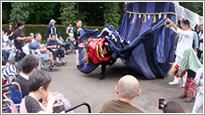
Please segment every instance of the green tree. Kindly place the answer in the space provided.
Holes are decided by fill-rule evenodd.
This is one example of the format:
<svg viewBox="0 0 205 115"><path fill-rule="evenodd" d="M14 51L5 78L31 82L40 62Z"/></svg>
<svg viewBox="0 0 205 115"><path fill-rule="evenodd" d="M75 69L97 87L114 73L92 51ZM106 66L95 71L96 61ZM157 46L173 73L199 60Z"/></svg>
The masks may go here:
<svg viewBox="0 0 205 115"><path fill-rule="evenodd" d="M76 7L77 3L69 2L71 3L62 3L62 5L60 11L61 13L60 14L61 16L57 19L60 19L62 24L67 25L70 23L74 24L77 18L77 11Z"/></svg>
<svg viewBox="0 0 205 115"><path fill-rule="evenodd" d="M50 19L52 19L52 18L56 20L59 15L60 6L58 5L61 3L53 2L49 2L51 3L47 2L46 3L44 2L29 2L29 6L28 10L30 14L28 22L31 24L48 24Z"/></svg>
<svg viewBox="0 0 205 115"><path fill-rule="evenodd" d="M200 15L201 16L203 16L203 2L180 2L180 6L181 5L186 8Z"/></svg>
<svg viewBox="0 0 205 115"><path fill-rule="evenodd" d="M15 25L16 25L18 21L25 21L26 22L27 21L29 17L29 13L28 9L29 3L25 3L24 1L24 3L20 2L13 2L11 5L12 8L10 16L10 20L9 21L13 23Z"/></svg>
<svg viewBox="0 0 205 115"><path fill-rule="evenodd" d="M119 3L115 2L107 2L105 3L104 4L104 10L105 8L104 13L104 23L107 24L114 24L116 30L117 29L119 28L120 14L120 12Z"/></svg>
<svg viewBox="0 0 205 115"><path fill-rule="evenodd" d="M2 2L2 22L3 24L8 23L9 19L9 15L11 10L11 2Z"/></svg>

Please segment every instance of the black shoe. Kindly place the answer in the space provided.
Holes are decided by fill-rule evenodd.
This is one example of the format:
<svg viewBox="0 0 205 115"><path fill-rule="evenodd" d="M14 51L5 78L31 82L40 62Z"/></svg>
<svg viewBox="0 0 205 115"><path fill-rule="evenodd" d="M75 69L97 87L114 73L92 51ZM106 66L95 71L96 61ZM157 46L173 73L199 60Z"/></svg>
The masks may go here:
<svg viewBox="0 0 205 115"><path fill-rule="evenodd" d="M106 77L104 75L100 75L99 79L102 80Z"/></svg>
<svg viewBox="0 0 205 115"><path fill-rule="evenodd" d="M187 98L184 102L188 103L193 102L193 99L189 98Z"/></svg>
<svg viewBox="0 0 205 115"><path fill-rule="evenodd" d="M184 94L179 97L182 99L183 99L187 97L187 95L184 95Z"/></svg>
<svg viewBox="0 0 205 115"><path fill-rule="evenodd" d="M54 67L54 65L50 65L49 68L50 71L53 71Z"/></svg>

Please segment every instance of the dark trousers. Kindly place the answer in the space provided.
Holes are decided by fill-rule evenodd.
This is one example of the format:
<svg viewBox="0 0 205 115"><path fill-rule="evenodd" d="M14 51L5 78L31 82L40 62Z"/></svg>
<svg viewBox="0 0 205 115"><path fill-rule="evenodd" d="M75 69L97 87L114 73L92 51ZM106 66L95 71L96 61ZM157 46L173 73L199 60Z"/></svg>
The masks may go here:
<svg viewBox="0 0 205 115"><path fill-rule="evenodd" d="M201 57L201 54L204 52L199 50L197 52L197 56L200 60Z"/></svg>
<svg viewBox="0 0 205 115"><path fill-rule="evenodd" d="M10 53L6 50L2 50L2 54L4 61L8 61L8 60Z"/></svg>

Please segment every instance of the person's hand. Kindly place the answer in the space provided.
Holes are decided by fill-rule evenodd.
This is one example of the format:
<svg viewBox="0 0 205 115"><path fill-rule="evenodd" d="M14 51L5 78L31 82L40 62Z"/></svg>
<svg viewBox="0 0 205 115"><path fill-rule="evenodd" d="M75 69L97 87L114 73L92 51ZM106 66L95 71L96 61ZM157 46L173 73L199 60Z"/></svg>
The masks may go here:
<svg viewBox="0 0 205 115"><path fill-rule="evenodd" d="M58 37L63 41L65 40L61 37Z"/></svg>
<svg viewBox="0 0 205 115"><path fill-rule="evenodd" d="M193 94L194 98L196 95L196 91L194 89Z"/></svg>
<svg viewBox="0 0 205 115"><path fill-rule="evenodd" d="M78 28L78 30L76 31L81 32L82 30L82 28Z"/></svg>
<svg viewBox="0 0 205 115"><path fill-rule="evenodd" d="M173 21L172 21L168 18L167 17L167 21L170 23L165 26L167 27L172 27L174 25Z"/></svg>
<svg viewBox="0 0 205 115"><path fill-rule="evenodd" d="M56 100L57 102L57 97L55 96L56 94L49 92L47 99L47 102L50 104L54 104L55 102Z"/></svg>
<svg viewBox="0 0 205 115"><path fill-rule="evenodd" d="M94 29L97 31L98 31L98 29Z"/></svg>

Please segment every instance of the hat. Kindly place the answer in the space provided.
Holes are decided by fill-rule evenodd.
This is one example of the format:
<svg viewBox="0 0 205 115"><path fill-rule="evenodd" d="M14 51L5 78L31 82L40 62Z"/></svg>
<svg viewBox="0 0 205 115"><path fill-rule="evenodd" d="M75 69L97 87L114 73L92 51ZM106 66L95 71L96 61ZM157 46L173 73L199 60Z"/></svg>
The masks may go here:
<svg viewBox="0 0 205 115"><path fill-rule="evenodd" d="M57 22L53 19L51 19L49 23L49 26L52 22L56 23Z"/></svg>

